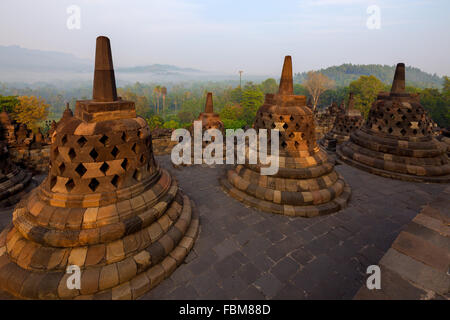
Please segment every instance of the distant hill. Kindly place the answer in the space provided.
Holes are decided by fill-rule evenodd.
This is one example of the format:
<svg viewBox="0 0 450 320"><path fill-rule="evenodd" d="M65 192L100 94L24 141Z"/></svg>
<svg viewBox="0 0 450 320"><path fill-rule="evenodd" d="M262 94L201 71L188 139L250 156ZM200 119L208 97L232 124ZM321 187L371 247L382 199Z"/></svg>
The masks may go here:
<svg viewBox="0 0 450 320"><path fill-rule="evenodd" d="M335 81L337 86L348 86L353 81L358 79L362 75L373 75L386 84L391 84L394 74L395 66L381 65L376 64L362 65L344 64L339 66L334 66L319 70L317 71L324 74ZM410 85L421 88L442 88L443 79L435 74L433 75L422 71L418 68L407 66L406 69L406 79L407 85ZM298 73L294 75L294 82L301 83L305 80L307 73L303 72L304 73Z"/></svg>
<svg viewBox="0 0 450 320"><path fill-rule="evenodd" d="M152 65L144 66L140 66L124 68L116 68L117 72L132 73L152 73L159 74L188 73L198 73L203 72L197 69L187 68L183 68L171 65L163 64L154 64Z"/></svg>
<svg viewBox="0 0 450 320"><path fill-rule="evenodd" d="M71 54L49 51L45 51L23 48L19 46L0 46L0 72L83 72L92 71L92 62L86 59L81 59Z"/></svg>

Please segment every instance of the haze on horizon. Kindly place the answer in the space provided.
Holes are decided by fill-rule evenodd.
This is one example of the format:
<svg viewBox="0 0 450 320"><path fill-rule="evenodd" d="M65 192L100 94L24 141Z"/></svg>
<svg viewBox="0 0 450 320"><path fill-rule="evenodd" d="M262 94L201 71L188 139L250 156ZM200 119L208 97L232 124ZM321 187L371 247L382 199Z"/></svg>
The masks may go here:
<svg viewBox="0 0 450 320"><path fill-rule="evenodd" d="M0 45L18 45L26 48L71 53L81 58L94 59L95 38L99 35L105 35L111 38L115 67L123 67L156 64L168 64L214 72L233 74L242 69L246 74L279 76L284 55L292 55L295 72L307 71L344 63L393 65L400 62L440 75L450 75L450 41L448 41L450 2L446 0L243 0L217 0L213 1L199 0L48 0L32 1L20 0L2 0L0 4ZM81 8L81 29L69 30L66 25L69 15L66 10L71 4ZM366 24L368 17L367 8L371 5L378 5L381 11L381 29L370 30Z"/></svg>

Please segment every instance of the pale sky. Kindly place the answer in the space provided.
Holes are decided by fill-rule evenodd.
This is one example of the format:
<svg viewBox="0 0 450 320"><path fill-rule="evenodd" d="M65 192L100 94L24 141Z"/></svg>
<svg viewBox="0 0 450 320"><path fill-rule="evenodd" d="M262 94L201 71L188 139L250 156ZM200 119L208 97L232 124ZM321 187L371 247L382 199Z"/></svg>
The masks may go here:
<svg viewBox="0 0 450 320"><path fill-rule="evenodd" d="M349 62L356 64L385 64L392 65L401 62L417 67L427 72L450 75L450 1L444 0L208 0L0 0L0 45L18 45L27 48L71 53L82 58L94 59L95 38L99 35L107 35L111 40L115 66L132 66L159 63L219 72L232 73L242 70L250 74L268 74L279 75L283 57L288 54L293 56L294 72L306 71ZM81 30L69 30L66 25L69 15L66 11L70 5L77 5L81 11ZM380 30L370 30L366 24L369 15L366 10L371 4L380 7Z"/></svg>

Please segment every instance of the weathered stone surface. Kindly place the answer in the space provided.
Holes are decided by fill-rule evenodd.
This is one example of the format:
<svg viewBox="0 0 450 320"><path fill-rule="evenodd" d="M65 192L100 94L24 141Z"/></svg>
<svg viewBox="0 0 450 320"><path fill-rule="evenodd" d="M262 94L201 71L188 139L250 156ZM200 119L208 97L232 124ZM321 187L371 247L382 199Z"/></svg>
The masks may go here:
<svg viewBox="0 0 450 320"><path fill-rule="evenodd" d="M255 130L264 129L278 129L280 138L279 143L279 168L276 174L268 176L261 175L260 171L263 166L260 162L256 164L249 164L248 151L246 155L246 164L236 166L234 170L228 170L226 178L220 180L224 189L227 193L245 204L270 212L291 216L312 217L332 213L344 208L350 198L350 188L336 172L332 163L325 152L318 147L315 137L315 129L313 113L306 105L306 96L293 95L292 84L292 64L291 57L287 56L284 62L279 91L277 95L267 94L264 103L257 112L254 126Z"/></svg>
<svg viewBox="0 0 450 320"><path fill-rule="evenodd" d="M31 299L135 299L157 285L163 279L148 279L146 271L164 268L164 277L168 277L184 259L192 247L186 249L186 243L194 243L198 232L198 218L188 198L182 194L176 182L167 171L160 168L154 159L150 130L145 120L136 116L134 103L120 99L116 94L109 39L100 36L97 40L96 63L93 96L92 100L76 101L75 117L68 107L52 133L52 143L48 175L42 184L16 206L13 213L13 223L5 231L0 249L0 258L5 260L5 267L0 267L0 289L20 298ZM81 272L81 290L68 289L66 268L73 265L79 267ZM152 248L160 248L158 257L153 256ZM10 286L11 273L18 274Z"/></svg>
<svg viewBox="0 0 450 320"><path fill-rule="evenodd" d="M393 85L390 93L381 92L371 108L366 122L362 127L351 134L350 140L338 147L337 154L340 160L363 170L386 177L410 181L446 183L450 182L450 161L446 154L446 150L433 136L431 121L416 95L405 93L405 66L401 62L397 67Z"/></svg>

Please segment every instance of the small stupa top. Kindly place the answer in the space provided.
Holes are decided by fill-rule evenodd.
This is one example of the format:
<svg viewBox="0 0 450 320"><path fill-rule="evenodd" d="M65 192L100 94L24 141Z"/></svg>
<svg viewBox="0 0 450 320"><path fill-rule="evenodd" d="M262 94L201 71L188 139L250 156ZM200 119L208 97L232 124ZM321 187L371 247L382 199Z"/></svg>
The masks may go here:
<svg viewBox="0 0 450 320"><path fill-rule="evenodd" d="M80 100L76 102L75 116L84 121L91 122L95 122L109 120L131 118L136 118L136 113L133 101L126 101L117 96L116 86L110 42L109 38L101 36L96 39L96 48L95 65L93 87L93 96L92 100Z"/></svg>
<svg viewBox="0 0 450 320"><path fill-rule="evenodd" d="M318 149L315 138L315 130L313 110L306 106L306 96L293 94L292 60L290 56L286 56L284 61L278 94L266 94L264 103L257 112L254 127L256 129L278 129L280 132L280 153L298 154L301 156L307 156L315 153Z"/></svg>
<svg viewBox="0 0 450 320"><path fill-rule="evenodd" d="M431 121L416 95L405 92L405 67L404 63L399 63L396 68L394 79L390 93L385 92L381 92L372 106L369 112L368 118L365 124L365 127L380 134L386 134L390 136L395 136L402 139L420 139L431 136L432 132L432 126Z"/></svg>
<svg viewBox="0 0 450 320"><path fill-rule="evenodd" d="M351 116L361 116L361 112L353 106L355 105L354 98L354 93L350 91L348 105L346 111L346 115Z"/></svg>
<svg viewBox="0 0 450 320"><path fill-rule="evenodd" d="M212 92L208 92L207 94L205 106L205 111L201 113L200 114L198 119L202 121L202 130L213 129L218 129L222 131L224 130L224 126L218 114L214 113Z"/></svg>
<svg viewBox="0 0 450 320"><path fill-rule="evenodd" d="M73 117L73 113L69 106L69 103L66 103L66 108L63 113L62 118L61 117L60 121L63 121Z"/></svg>

